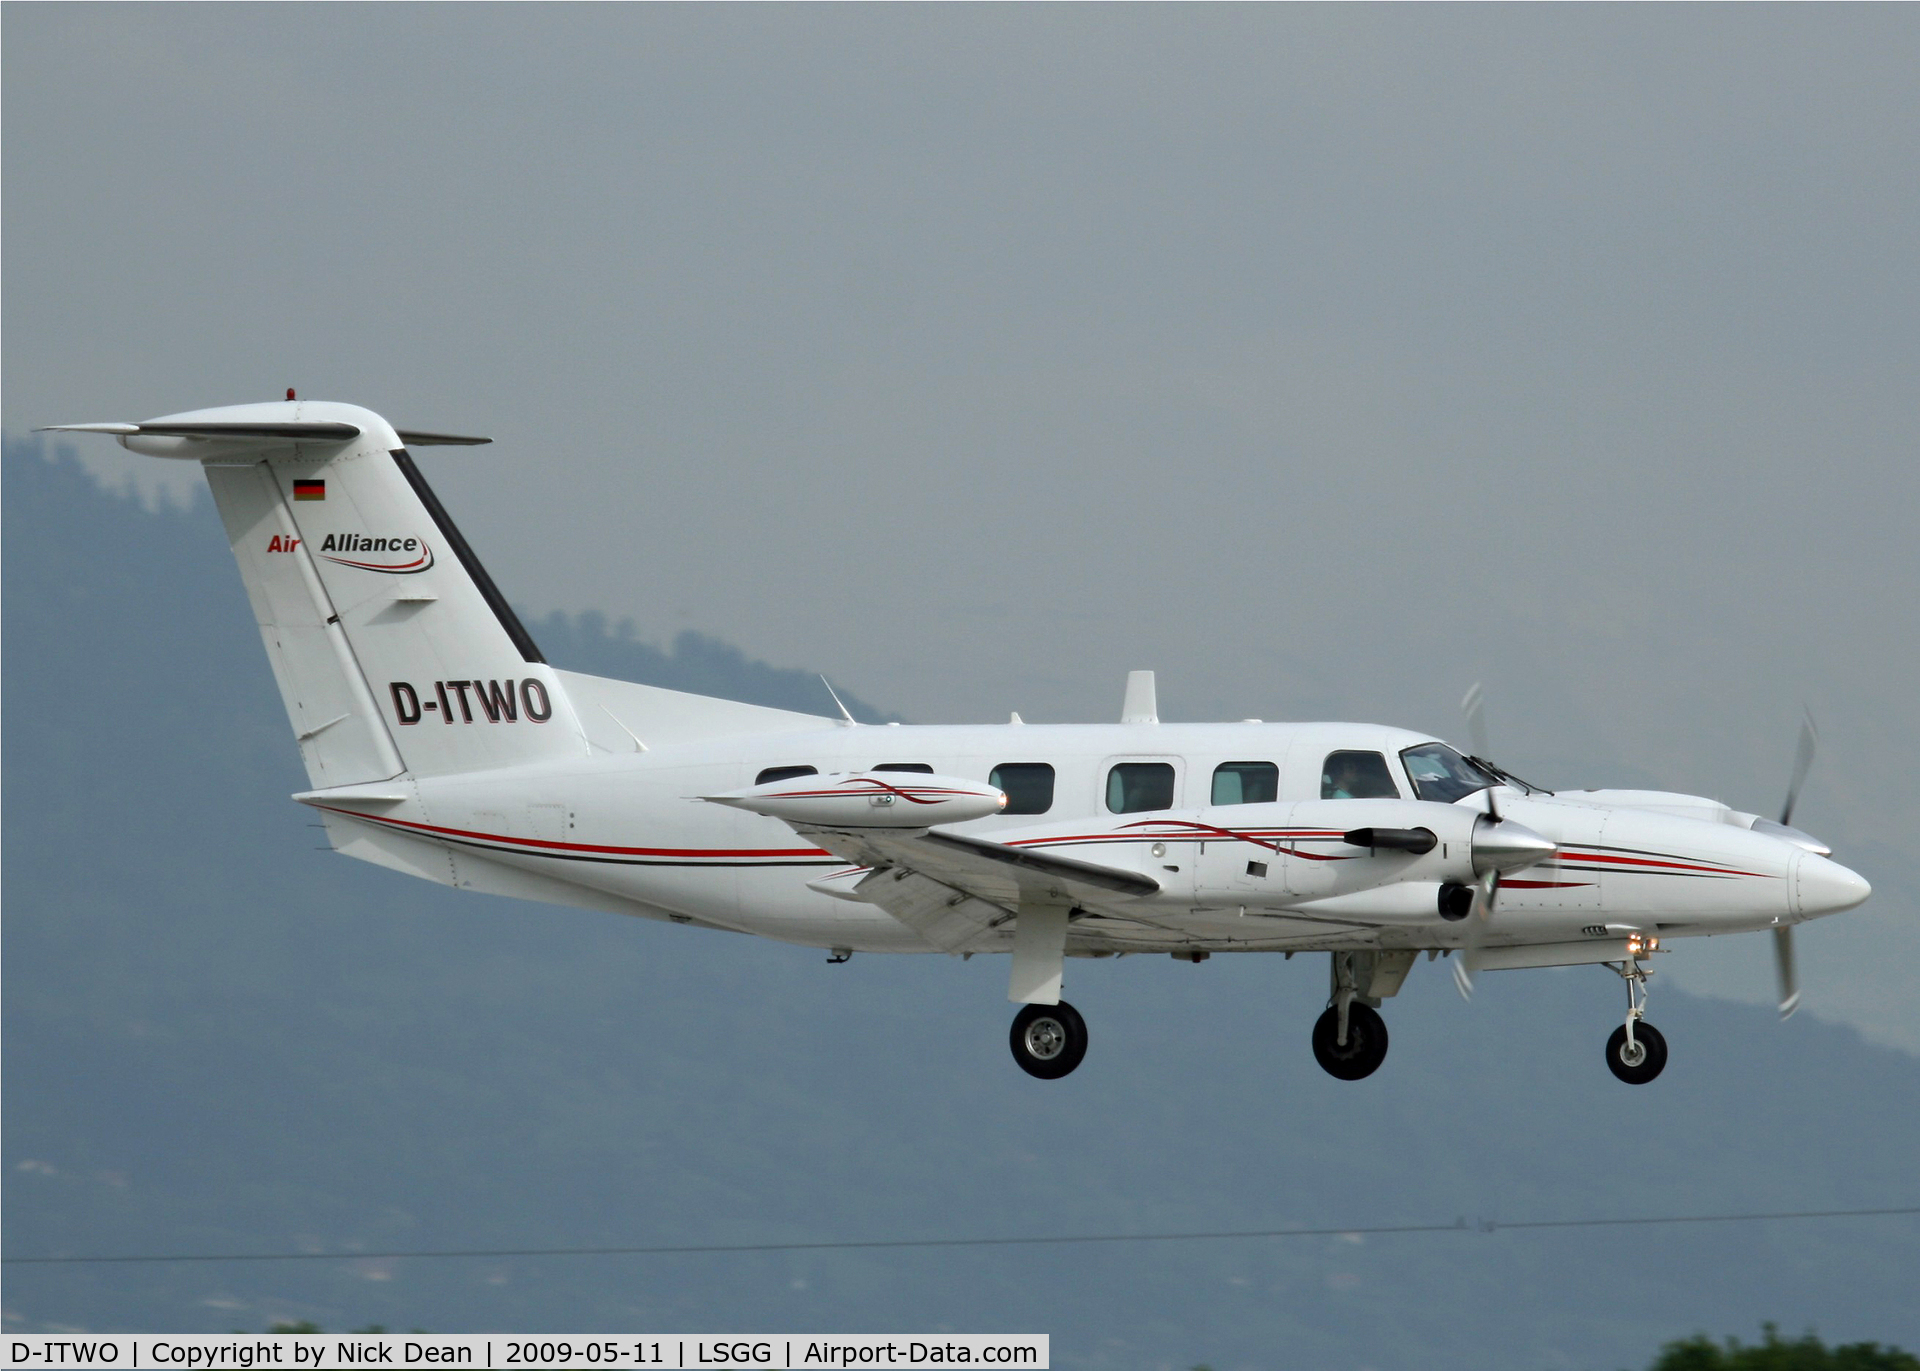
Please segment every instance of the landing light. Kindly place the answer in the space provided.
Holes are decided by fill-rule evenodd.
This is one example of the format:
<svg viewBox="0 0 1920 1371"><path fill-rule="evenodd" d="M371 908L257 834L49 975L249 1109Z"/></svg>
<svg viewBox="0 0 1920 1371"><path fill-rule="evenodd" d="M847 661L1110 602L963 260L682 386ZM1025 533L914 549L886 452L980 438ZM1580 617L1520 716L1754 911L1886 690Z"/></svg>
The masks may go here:
<svg viewBox="0 0 1920 1371"><path fill-rule="evenodd" d="M1654 935L1634 933L1628 936L1626 946L1629 957L1637 958L1658 951L1661 939Z"/></svg>

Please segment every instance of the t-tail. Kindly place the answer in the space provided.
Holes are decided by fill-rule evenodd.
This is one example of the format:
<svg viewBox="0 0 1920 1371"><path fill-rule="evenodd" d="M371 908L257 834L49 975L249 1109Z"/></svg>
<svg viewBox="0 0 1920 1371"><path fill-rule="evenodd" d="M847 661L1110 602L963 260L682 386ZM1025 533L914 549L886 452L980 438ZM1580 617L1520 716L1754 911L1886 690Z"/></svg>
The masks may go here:
<svg viewBox="0 0 1920 1371"><path fill-rule="evenodd" d="M564 686L478 561L415 465L408 446L487 441L400 431L369 410L337 403L287 401L202 410L141 423L61 426L64 431L109 432L133 452L201 461L240 569L312 785L316 790L584 756L590 746Z"/></svg>

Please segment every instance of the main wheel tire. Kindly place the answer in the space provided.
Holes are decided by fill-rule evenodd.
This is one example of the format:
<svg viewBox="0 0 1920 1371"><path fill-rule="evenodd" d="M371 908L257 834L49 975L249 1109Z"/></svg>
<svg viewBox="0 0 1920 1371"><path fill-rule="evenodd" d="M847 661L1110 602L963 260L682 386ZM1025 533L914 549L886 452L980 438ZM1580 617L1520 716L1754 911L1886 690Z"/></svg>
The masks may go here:
<svg viewBox="0 0 1920 1371"><path fill-rule="evenodd" d="M1025 1072L1039 1079L1059 1079L1069 1074L1080 1064L1086 1053L1089 1035L1083 1017L1069 1004L1063 1001L1054 1005L1027 1004L1015 1015L1010 1034L1010 1045L1014 1059Z"/></svg>
<svg viewBox="0 0 1920 1371"><path fill-rule="evenodd" d="M1365 1004L1354 1002L1349 1006L1347 1040L1345 1044L1338 1043L1338 1011L1330 1007L1315 1023L1312 1034L1312 1046L1315 1058L1324 1070L1337 1079L1353 1081L1362 1079L1376 1071L1386 1057L1389 1043L1386 1025L1380 1015Z"/></svg>
<svg viewBox="0 0 1920 1371"><path fill-rule="evenodd" d="M1659 1076L1667 1063L1668 1049L1663 1035L1651 1025L1643 1021L1634 1026L1634 1051L1629 1051L1625 1024L1614 1030L1607 1043L1606 1058L1608 1067L1619 1080L1631 1084L1645 1084Z"/></svg>

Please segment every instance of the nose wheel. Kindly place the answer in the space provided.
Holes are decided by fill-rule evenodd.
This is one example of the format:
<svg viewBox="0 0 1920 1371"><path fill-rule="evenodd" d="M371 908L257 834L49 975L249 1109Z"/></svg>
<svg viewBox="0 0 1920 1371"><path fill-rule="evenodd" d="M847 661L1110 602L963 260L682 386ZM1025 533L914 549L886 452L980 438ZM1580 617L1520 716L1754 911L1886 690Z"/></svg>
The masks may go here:
<svg viewBox="0 0 1920 1371"><path fill-rule="evenodd" d="M1618 1079L1629 1084L1644 1084L1653 1080L1661 1073L1667 1061L1668 1049L1663 1035L1651 1025L1642 1021L1633 1025L1633 1035L1630 1041L1625 1023L1614 1030L1606 1046L1607 1066Z"/></svg>
<svg viewBox="0 0 1920 1371"><path fill-rule="evenodd" d="M1668 1050L1664 1036L1644 1019L1648 972L1636 961L1625 962L1615 968L1626 982L1628 995L1628 1012L1625 1022L1613 1031L1606 1045L1606 1064L1618 1080L1635 1085L1648 1083L1660 1075L1667 1062Z"/></svg>
<svg viewBox="0 0 1920 1371"><path fill-rule="evenodd" d="M1016 1063L1030 1075L1042 1079L1059 1079L1071 1073L1084 1058L1088 1043L1088 1031L1081 1015L1069 1004L1063 1001L1053 1005L1028 1004L1015 1015L1010 1034L1010 1047Z"/></svg>
<svg viewBox="0 0 1920 1371"><path fill-rule="evenodd" d="M1356 1001L1346 1005L1344 1041L1341 1034L1341 1006L1329 1007L1315 1023L1312 1033L1312 1051L1321 1067L1337 1079L1351 1081L1363 1079L1373 1073L1384 1061L1388 1048L1387 1028L1381 1016L1367 1005Z"/></svg>

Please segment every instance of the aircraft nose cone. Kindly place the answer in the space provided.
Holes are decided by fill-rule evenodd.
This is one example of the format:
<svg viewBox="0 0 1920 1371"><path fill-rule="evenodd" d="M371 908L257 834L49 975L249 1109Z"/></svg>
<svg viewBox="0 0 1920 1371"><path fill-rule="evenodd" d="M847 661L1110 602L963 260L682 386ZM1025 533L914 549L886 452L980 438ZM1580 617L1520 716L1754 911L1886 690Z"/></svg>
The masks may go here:
<svg viewBox="0 0 1920 1371"><path fill-rule="evenodd" d="M1792 879L1795 906L1802 916L1813 917L1841 912L1858 906L1871 895L1871 886L1864 878L1844 866L1812 853L1807 853L1795 859Z"/></svg>

